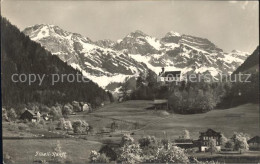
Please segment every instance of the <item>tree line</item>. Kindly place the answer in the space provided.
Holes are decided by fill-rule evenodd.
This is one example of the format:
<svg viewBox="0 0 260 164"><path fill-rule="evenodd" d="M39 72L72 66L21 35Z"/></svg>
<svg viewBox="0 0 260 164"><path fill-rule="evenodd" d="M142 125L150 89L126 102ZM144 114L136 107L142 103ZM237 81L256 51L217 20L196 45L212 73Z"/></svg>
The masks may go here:
<svg viewBox="0 0 260 164"><path fill-rule="evenodd" d="M196 82L188 81L181 81L177 83L174 82L166 84L166 85L157 80L158 77L153 71L149 70L147 76L140 74L136 81L136 86L130 95L125 94L128 88L128 83L126 82L123 84L121 90L126 100L145 100L164 99L168 99L168 110L178 113L187 114L197 113L201 113L209 111L217 107L220 108L228 108L247 103L259 103L259 71L254 72L250 71L250 76L247 80L251 82L234 81L236 74L225 77L227 79L222 79L222 81L210 82L202 79L202 80ZM243 78L248 78L245 76L243 76L242 81L246 81ZM199 78L199 73L195 75Z"/></svg>

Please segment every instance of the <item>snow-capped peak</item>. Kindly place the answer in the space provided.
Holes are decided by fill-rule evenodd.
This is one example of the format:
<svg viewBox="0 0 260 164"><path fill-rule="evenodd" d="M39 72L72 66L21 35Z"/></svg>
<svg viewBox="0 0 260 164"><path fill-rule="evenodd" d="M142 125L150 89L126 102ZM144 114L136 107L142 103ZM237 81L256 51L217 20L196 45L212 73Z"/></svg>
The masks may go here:
<svg viewBox="0 0 260 164"><path fill-rule="evenodd" d="M166 35L166 37L173 36L180 37L182 35L180 33L172 31L168 32Z"/></svg>
<svg viewBox="0 0 260 164"><path fill-rule="evenodd" d="M129 37L138 37L143 36L141 37L149 36L140 30L135 30L137 31L132 32L126 36Z"/></svg>
<svg viewBox="0 0 260 164"><path fill-rule="evenodd" d="M182 70L182 74L192 71L204 73L208 72L215 77L219 73L231 73L245 60L248 54L234 49L231 53L226 53L221 49L207 39L178 33L173 31L168 32L164 37L160 39L150 36L139 30L130 33L125 37L117 41L113 41L106 39L93 42L88 38L79 34L66 31L55 25L42 24L29 27L24 30L24 33L29 36L32 40L38 42L53 54L58 56L73 67L81 71L92 80L104 88L108 86L115 86L110 83L118 83L123 82L126 78L130 78L141 72L147 71L147 67L157 73L164 67L170 70ZM97 73L101 73L101 75L96 75Z"/></svg>

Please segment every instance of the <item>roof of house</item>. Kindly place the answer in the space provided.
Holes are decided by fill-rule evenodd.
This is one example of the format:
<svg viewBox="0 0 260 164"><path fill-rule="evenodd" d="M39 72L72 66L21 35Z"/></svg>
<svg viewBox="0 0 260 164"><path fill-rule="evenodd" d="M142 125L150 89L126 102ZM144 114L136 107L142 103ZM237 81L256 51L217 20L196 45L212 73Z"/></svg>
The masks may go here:
<svg viewBox="0 0 260 164"><path fill-rule="evenodd" d="M248 139L248 143L260 143L260 136L256 136L254 137L249 140Z"/></svg>
<svg viewBox="0 0 260 164"><path fill-rule="evenodd" d="M159 76L164 77L180 77L181 71L167 71L163 73Z"/></svg>
<svg viewBox="0 0 260 164"><path fill-rule="evenodd" d="M191 139L175 139L175 141L174 142L178 144L182 144L193 143L193 140Z"/></svg>
<svg viewBox="0 0 260 164"><path fill-rule="evenodd" d="M160 104L167 103L169 101L166 99L155 99L154 102L154 104Z"/></svg>
<svg viewBox="0 0 260 164"><path fill-rule="evenodd" d="M26 111L33 115L35 115L35 113L31 110L27 110L23 112L25 113Z"/></svg>
<svg viewBox="0 0 260 164"><path fill-rule="evenodd" d="M200 131L201 135L206 136L217 136L221 137L221 133L219 132L217 132L211 129L209 129L205 132L201 132Z"/></svg>

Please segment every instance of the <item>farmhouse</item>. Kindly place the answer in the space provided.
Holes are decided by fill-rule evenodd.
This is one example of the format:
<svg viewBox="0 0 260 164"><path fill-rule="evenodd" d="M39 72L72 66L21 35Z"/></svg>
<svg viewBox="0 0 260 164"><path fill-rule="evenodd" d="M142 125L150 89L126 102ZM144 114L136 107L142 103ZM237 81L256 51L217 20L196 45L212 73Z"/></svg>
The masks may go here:
<svg viewBox="0 0 260 164"><path fill-rule="evenodd" d="M260 150L260 137L258 136L256 136L254 137L249 140L248 139L249 149L252 150Z"/></svg>
<svg viewBox="0 0 260 164"><path fill-rule="evenodd" d="M210 139L214 139L216 142L216 148L219 150L221 150L220 142L221 134L220 132L217 132L211 129L209 129L205 132L200 132L200 136L198 142L199 140L199 150L204 152L205 150L206 152L209 147L209 143Z"/></svg>
<svg viewBox="0 0 260 164"><path fill-rule="evenodd" d="M154 107L156 110L159 109L167 109L168 105L168 100L166 99L155 99L153 103L154 103Z"/></svg>
<svg viewBox="0 0 260 164"><path fill-rule="evenodd" d="M164 67L162 67L162 72L159 73L159 81L164 82L162 83L176 82L180 82L181 72L182 71L166 71L165 72Z"/></svg>
<svg viewBox="0 0 260 164"><path fill-rule="evenodd" d="M30 110L26 109L28 110L26 110L21 114L20 119L27 120L32 122L36 122L39 121L39 120L41 116L39 112L34 112Z"/></svg>

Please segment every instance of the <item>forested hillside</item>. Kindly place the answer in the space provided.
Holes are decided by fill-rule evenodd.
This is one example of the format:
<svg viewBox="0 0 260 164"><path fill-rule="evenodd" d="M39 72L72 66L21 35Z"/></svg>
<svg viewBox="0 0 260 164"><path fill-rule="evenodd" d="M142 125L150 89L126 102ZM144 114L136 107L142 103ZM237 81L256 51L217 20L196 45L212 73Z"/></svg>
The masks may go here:
<svg viewBox="0 0 260 164"><path fill-rule="evenodd" d="M9 105L22 103L35 102L44 103L44 104L65 103L74 100L88 102L95 106L99 105L108 98L107 93L97 85L91 81L87 82L77 82L79 81L69 82L65 80L62 82L61 80L53 85L51 81L51 75L56 74L79 74L80 79L82 77L82 73L63 62L56 56L47 51L38 43L31 41L29 37L20 32L18 28L14 26L6 19L1 17L1 31L2 35L1 56L1 62L2 94L2 101L3 105ZM41 85L39 85L40 80L38 78L33 84L29 85L28 81L24 82L13 82L11 78L13 74L24 74L26 75L33 74L41 76L46 75Z"/></svg>
<svg viewBox="0 0 260 164"><path fill-rule="evenodd" d="M254 51L252 55L251 55L246 59L244 63L241 64L241 66L239 66L233 74L236 74L240 72L244 72L247 71L245 72L250 71L248 72L253 71L249 69L253 68L256 69L258 68L259 70L259 46L258 46L255 51Z"/></svg>
<svg viewBox="0 0 260 164"><path fill-rule="evenodd" d="M223 101L220 105L223 107L228 108L239 105L247 103L259 103L259 47L257 47L255 51L246 59L244 63L241 64L238 68L232 75L232 79L238 79L239 75L240 72L241 74L242 80L246 82L241 82L237 81L232 83L232 86L227 95L223 100Z"/></svg>

